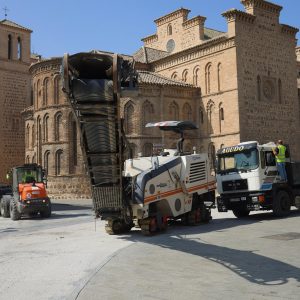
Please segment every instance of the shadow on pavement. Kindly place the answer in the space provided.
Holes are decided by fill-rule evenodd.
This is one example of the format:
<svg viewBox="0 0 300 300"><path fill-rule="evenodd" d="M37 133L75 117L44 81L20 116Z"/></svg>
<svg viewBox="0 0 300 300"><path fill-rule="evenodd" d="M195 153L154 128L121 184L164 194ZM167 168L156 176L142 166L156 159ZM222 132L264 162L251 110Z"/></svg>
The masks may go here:
<svg viewBox="0 0 300 300"><path fill-rule="evenodd" d="M56 203L52 203L52 211L63 211L80 210L90 210L93 208L89 205L78 205L68 204Z"/></svg>
<svg viewBox="0 0 300 300"><path fill-rule="evenodd" d="M250 216L248 218L240 220L234 219L217 219L212 221L212 223L195 227L185 227L176 224L170 226L170 230L166 233L149 237L142 236L141 231L133 231L131 235L121 236L120 238L136 242L140 242L149 244L198 256L219 264L247 280L260 285L282 285L288 282L289 278L300 282L300 269L291 265L256 253L252 251L239 250L221 246L206 243L200 239L193 239L192 234L206 233L213 231L220 231L237 226L241 226L268 220L275 220L272 214L263 213ZM299 217L299 211L292 211L288 218ZM187 239L185 235L189 236Z"/></svg>

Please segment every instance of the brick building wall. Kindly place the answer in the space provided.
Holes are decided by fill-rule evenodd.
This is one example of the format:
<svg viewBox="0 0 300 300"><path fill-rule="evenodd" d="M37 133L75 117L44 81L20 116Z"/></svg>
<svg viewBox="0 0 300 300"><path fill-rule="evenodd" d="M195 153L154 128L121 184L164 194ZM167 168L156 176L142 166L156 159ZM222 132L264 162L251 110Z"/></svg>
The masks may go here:
<svg viewBox="0 0 300 300"><path fill-rule="evenodd" d="M24 120L22 119L21 112L25 108L30 105L31 97L30 83L31 79L28 69L30 64L30 40L31 30L25 28L8 20L2 20L0 23L0 108L0 138L1 136L0 151L1 155L0 160L0 182L5 181L7 171L14 166L23 164L25 147L24 142Z"/></svg>

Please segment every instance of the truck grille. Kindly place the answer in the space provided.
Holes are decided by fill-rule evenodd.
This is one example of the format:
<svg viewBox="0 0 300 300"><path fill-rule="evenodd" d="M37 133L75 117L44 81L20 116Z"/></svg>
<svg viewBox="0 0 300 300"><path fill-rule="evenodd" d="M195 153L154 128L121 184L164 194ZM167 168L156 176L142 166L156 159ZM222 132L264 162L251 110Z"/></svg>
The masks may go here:
<svg viewBox="0 0 300 300"><path fill-rule="evenodd" d="M248 189L248 184L247 179L242 179L238 180L225 181L222 183L222 187L224 192L229 191L235 191L244 190Z"/></svg>
<svg viewBox="0 0 300 300"><path fill-rule="evenodd" d="M206 168L205 161L203 162L191 163L190 168L190 173L189 182L192 183L203 180L207 179L206 178Z"/></svg>

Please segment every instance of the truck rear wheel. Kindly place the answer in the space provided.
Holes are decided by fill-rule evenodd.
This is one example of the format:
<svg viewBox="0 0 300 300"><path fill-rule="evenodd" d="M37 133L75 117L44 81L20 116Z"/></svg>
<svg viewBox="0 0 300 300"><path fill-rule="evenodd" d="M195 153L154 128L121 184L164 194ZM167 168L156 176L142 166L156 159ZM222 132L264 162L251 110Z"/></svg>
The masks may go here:
<svg viewBox="0 0 300 300"><path fill-rule="evenodd" d="M0 207L1 215L5 218L9 218L10 216L10 198L12 197L4 195L1 199L0 203Z"/></svg>
<svg viewBox="0 0 300 300"><path fill-rule="evenodd" d="M10 202L10 215L11 219L15 221L20 219L21 218L21 214L19 212L17 208L17 203L15 199L13 197Z"/></svg>
<svg viewBox="0 0 300 300"><path fill-rule="evenodd" d="M280 190L276 195L274 200L273 201L273 214L277 217L282 217L287 216L290 212L291 204L291 200L289 195L286 191L282 190Z"/></svg>
<svg viewBox="0 0 300 300"><path fill-rule="evenodd" d="M40 211L40 214L42 218L47 218L51 217L51 205L50 203L46 210Z"/></svg>
<svg viewBox="0 0 300 300"><path fill-rule="evenodd" d="M234 215L238 218L243 218L248 216L250 212L247 208L241 207L236 208L232 209Z"/></svg>

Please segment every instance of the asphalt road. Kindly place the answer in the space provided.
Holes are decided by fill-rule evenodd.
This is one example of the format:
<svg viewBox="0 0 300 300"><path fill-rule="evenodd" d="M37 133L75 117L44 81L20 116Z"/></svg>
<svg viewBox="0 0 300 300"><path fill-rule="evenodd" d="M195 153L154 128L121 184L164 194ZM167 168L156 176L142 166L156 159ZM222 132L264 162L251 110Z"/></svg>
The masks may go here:
<svg viewBox="0 0 300 300"><path fill-rule="evenodd" d="M235 219L231 213L220 213L213 211L213 221L209 224L192 227L186 227L176 223L170 225L167 233L145 238L137 228L127 235L117 236L108 236L104 230L104 222L98 220L95 224L90 207L86 205L57 204L54 207L53 217L49 219L25 219L14 222L9 219L0 218L0 299L141 299L299 299L300 291L300 212L295 210L286 219L275 219L271 213L257 213L244 220Z"/></svg>

